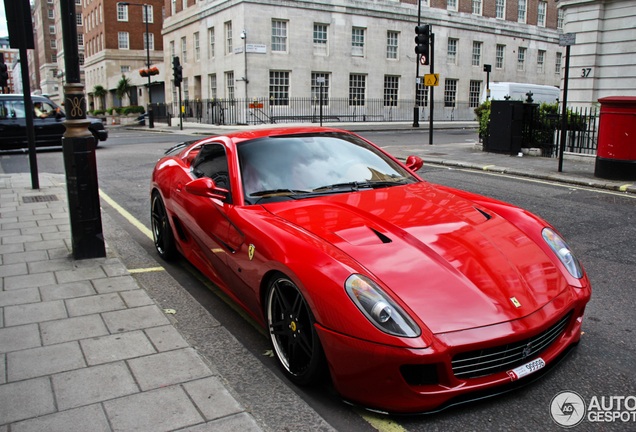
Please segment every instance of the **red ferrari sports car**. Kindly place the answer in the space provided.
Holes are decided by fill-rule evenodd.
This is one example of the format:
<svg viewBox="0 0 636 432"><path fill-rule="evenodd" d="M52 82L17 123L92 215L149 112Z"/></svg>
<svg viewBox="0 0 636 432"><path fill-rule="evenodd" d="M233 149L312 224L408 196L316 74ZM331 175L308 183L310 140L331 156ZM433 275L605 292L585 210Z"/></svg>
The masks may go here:
<svg viewBox="0 0 636 432"><path fill-rule="evenodd" d="M519 208L495 200L423 181L415 172L422 166L422 159L411 155L404 164L361 137L342 130L312 127L259 130L212 137L175 146L156 164L151 181L151 215L155 246L162 259L182 254L268 330L276 357L288 379L298 384L311 384L329 372L336 389L345 401L379 411L393 413L431 412L462 402L511 390L544 374L578 343L585 306L592 292L586 273L561 236L547 222Z"/></svg>

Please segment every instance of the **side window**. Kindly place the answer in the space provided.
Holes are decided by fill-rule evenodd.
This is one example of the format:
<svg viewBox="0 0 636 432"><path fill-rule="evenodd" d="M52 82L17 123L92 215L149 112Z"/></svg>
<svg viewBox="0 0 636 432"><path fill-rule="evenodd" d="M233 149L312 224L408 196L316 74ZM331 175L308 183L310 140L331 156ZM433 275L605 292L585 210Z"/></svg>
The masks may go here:
<svg viewBox="0 0 636 432"><path fill-rule="evenodd" d="M34 110L37 117L44 118L51 117L55 117L57 110L53 105L47 102L43 102L36 101L34 104Z"/></svg>
<svg viewBox="0 0 636 432"><path fill-rule="evenodd" d="M4 101L0 101L0 118L6 118L9 116L8 103L7 103Z"/></svg>
<svg viewBox="0 0 636 432"><path fill-rule="evenodd" d="M207 177L212 179L218 187L225 189L230 190L230 181L228 168L227 157L224 146L220 144L206 144L199 152L192 166L192 173L198 178Z"/></svg>
<svg viewBox="0 0 636 432"><path fill-rule="evenodd" d="M24 105L23 101L4 101L1 109L1 113L2 117L13 118L13 119L18 118L26 118L25 114Z"/></svg>

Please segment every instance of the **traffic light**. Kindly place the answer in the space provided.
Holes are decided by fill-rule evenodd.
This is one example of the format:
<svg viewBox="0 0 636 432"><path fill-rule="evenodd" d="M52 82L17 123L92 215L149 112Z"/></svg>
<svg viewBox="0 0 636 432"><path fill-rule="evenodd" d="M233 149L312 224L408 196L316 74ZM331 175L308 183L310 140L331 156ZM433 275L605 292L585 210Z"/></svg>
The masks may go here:
<svg viewBox="0 0 636 432"><path fill-rule="evenodd" d="M415 39L416 45L415 49L415 53L422 56L421 64L425 65L429 65L429 43L430 25L421 25L415 27L415 31L416 35Z"/></svg>
<svg viewBox="0 0 636 432"><path fill-rule="evenodd" d="M8 70L7 66L4 62L4 54L0 52L0 89L4 89L3 88L8 86L8 80L9 76L7 70Z"/></svg>
<svg viewBox="0 0 636 432"><path fill-rule="evenodd" d="M174 84L176 87L180 87L183 78L182 75L182 69L183 69L180 63L179 57L173 57L173 68Z"/></svg>

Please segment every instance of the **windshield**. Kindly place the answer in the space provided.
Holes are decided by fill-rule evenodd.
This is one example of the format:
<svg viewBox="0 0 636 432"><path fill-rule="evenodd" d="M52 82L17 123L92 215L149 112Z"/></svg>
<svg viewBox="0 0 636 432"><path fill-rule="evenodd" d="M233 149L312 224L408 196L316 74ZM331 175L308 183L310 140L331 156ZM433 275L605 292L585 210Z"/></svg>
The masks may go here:
<svg viewBox="0 0 636 432"><path fill-rule="evenodd" d="M409 172L364 141L354 136L341 133L324 133L322 134L291 135L261 138L240 143L237 146L246 203L251 204L261 203L265 200L296 199L319 195L348 192L361 189L394 186L418 181Z"/></svg>

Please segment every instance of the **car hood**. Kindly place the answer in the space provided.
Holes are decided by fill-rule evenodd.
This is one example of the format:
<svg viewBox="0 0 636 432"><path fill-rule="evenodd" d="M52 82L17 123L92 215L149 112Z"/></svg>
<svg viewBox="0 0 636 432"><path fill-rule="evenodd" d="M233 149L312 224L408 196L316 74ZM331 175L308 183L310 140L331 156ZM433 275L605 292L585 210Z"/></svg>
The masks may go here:
<svg viewBox="0 0 636 432"><path fill-rule="evenodd" d="M534 241L512 224L491 211L463 198L437 189L429 183L422 183L319 197L283 203L264 204L267 210L312 233L348 254L388 288L434 333L443 333L495 324L527 316L552 300L568 285L566 280L552 261Z"/></svg>

